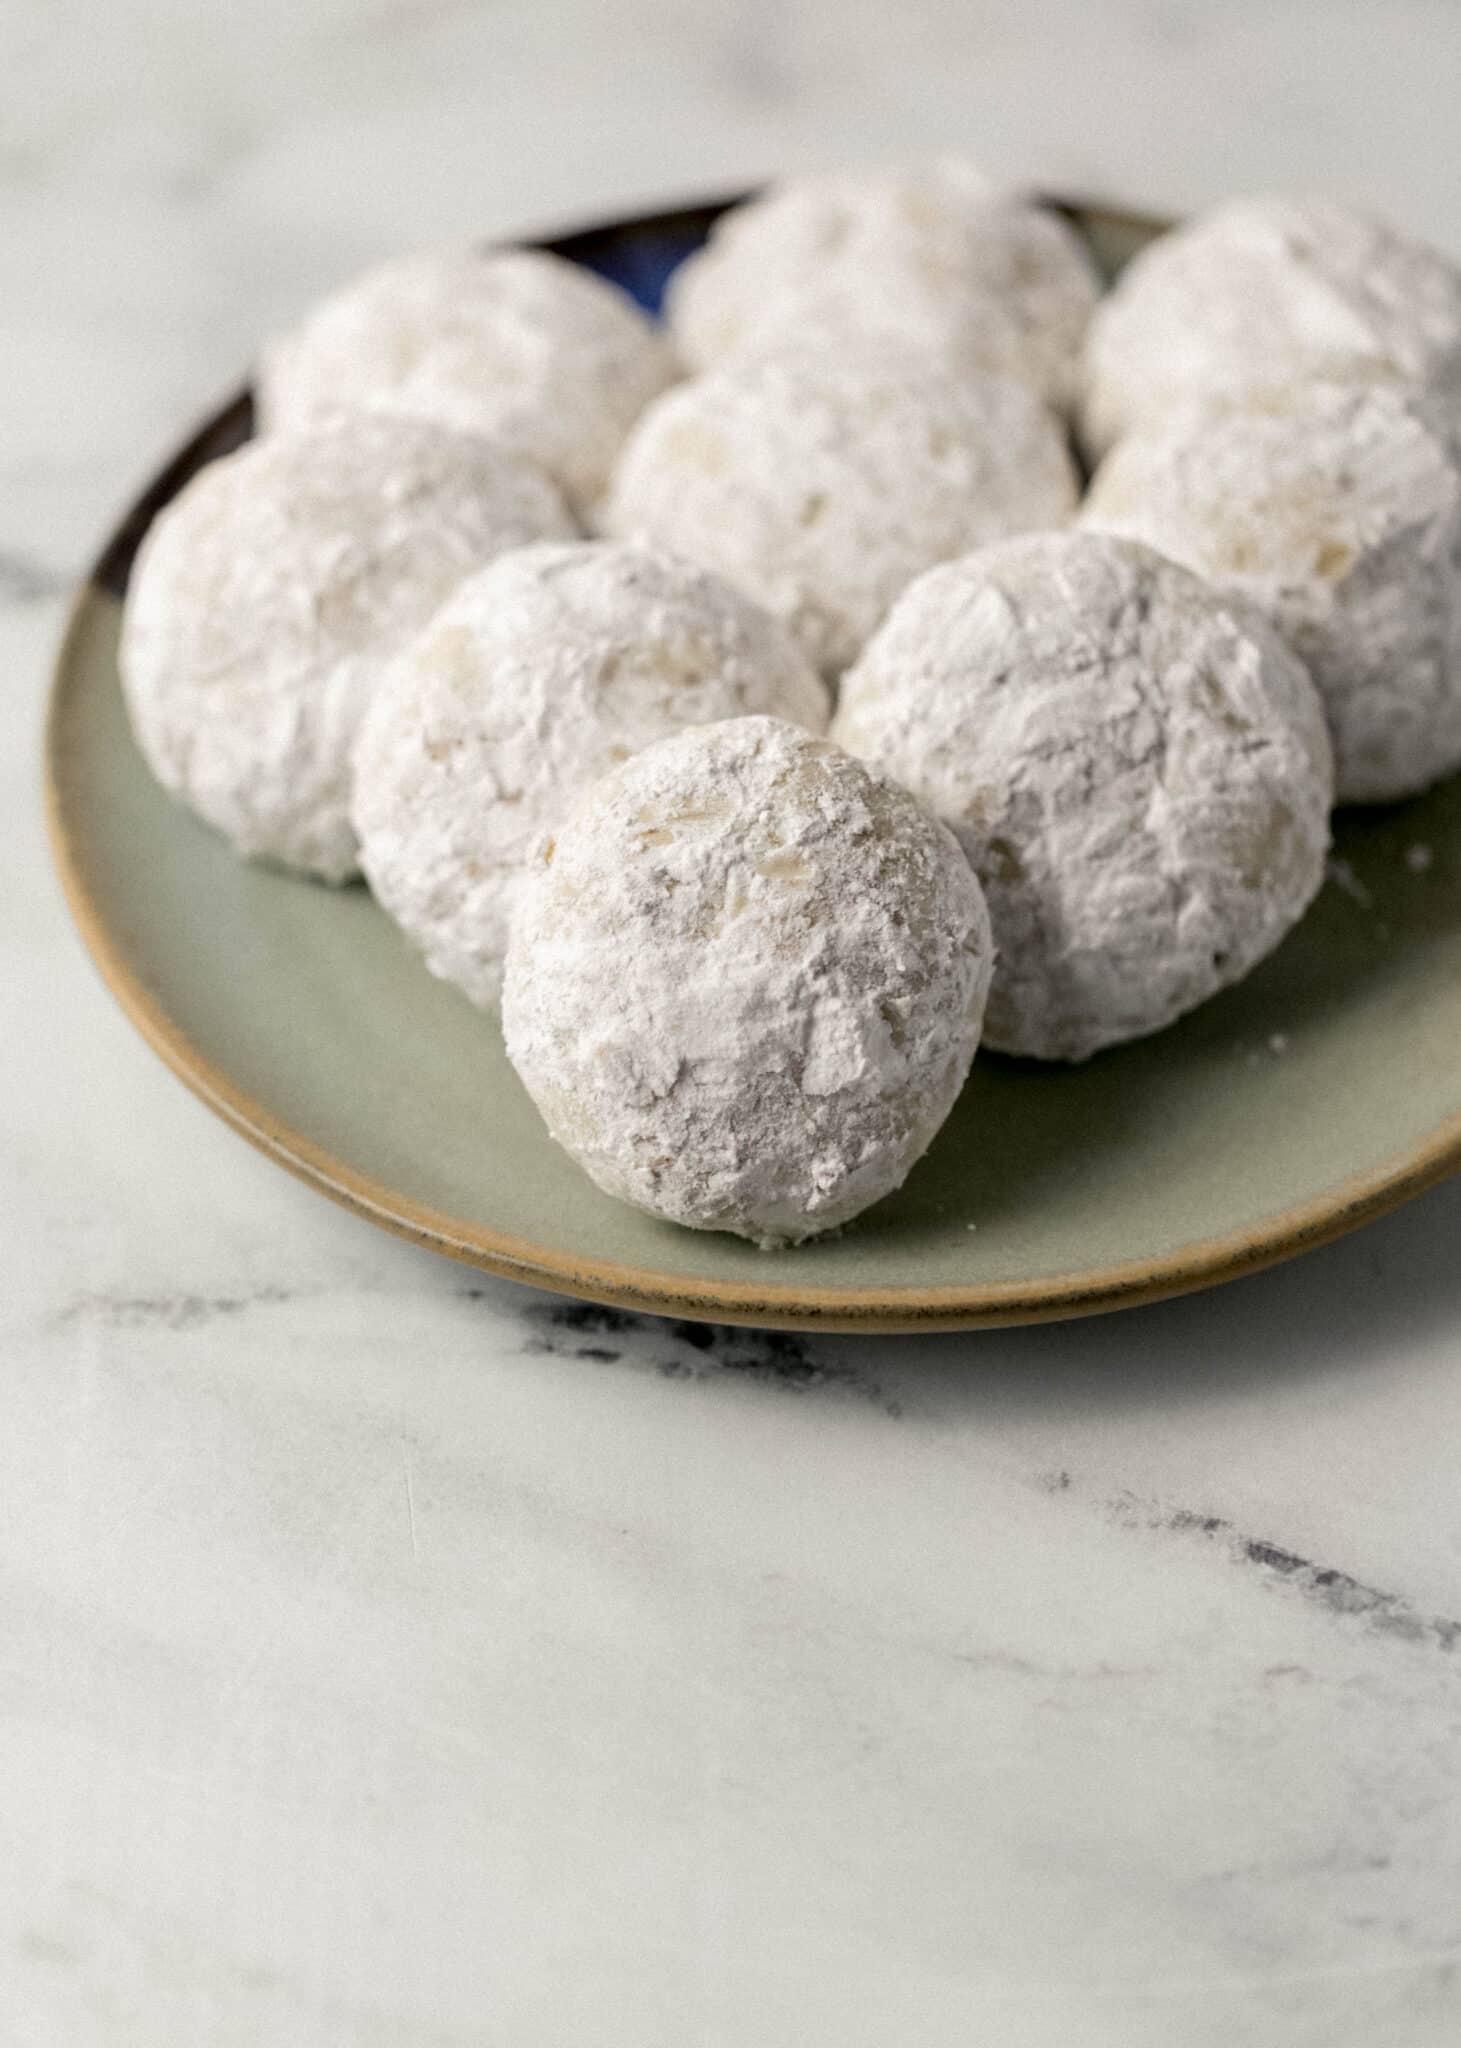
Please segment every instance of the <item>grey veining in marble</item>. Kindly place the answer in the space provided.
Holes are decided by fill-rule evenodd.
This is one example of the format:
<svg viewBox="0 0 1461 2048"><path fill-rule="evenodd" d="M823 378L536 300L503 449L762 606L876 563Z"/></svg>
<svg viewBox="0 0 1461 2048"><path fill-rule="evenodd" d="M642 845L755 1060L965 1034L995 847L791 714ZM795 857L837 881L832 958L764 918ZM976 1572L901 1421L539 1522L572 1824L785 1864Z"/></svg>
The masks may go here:
<svg viewBox="0 0 1461 2048"><path fill-rule="evenodd" d="M0 2037L13 2048L968 2048L1443 2048L1461 2034L1461 1189L1443 1190L1352 1241L1225 1292L1097 1323L926 1341L813 1339L676 1325L534 1296L431 1260L325 1205L240 1145L162 1072L100 990L67 926L44 857L35 772L44 674L68 581L158 449L233 379L264 332L354 265L402 241L582 216L841 156L962 144L1010 174L1175 207L1242 183L1334 186L1461 248L1461 14L1435 0L904 3L342 0L232 10L195 0L13 0L0 21L0 235L13 280L0 302L0 661L10 706L0 757Z"/></svg>

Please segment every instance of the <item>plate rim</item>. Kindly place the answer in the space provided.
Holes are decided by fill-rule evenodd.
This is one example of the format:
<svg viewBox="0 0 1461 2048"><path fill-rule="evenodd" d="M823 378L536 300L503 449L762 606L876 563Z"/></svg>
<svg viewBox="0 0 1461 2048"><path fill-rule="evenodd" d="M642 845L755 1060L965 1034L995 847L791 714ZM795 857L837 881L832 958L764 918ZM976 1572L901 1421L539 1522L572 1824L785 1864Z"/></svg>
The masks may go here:
<svg viewBox="0 0 1461 2048"><path fill-rule="evenodd" d="M187 473L209 441L245 413L252 391L246 384L207 414L134 493L70 598L50 675L43 735L42 775L48 840L67 908L96 970L124 1013L162 1062L219 1118L296 1178L386 1231L469 1266L529 1286L593 1303L687 1320L834 1333L917 1334L1070 1319L1153 1303L1246 1276L1323 1245L1394 1210L1461 1169L1461 1113L1442 1121L1419 1143L1261 1222L1175 1247L1167 1253L1044 1278L929 1288L807 1286L774 1281L697 1281L651 1268L575 1256L433 1210L356 1170L240 1088L191 1041L150 988L120 932L109 925L91 888L72 819L64 738L68 709L86 681L76 650L93 605L118 601L114 576L176 476ZM606 233L668 225L729 202L694 202L522 240L575 243ZM1155 224L1153 215L1118 205L1053 198L1063 211L1130 224Z"/></svg>

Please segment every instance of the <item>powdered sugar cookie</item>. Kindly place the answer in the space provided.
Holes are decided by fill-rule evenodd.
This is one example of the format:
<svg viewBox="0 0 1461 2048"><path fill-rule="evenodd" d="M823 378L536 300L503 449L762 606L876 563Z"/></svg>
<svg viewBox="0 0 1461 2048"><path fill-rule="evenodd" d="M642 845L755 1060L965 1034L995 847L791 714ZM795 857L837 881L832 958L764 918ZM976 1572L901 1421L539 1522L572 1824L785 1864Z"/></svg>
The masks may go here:
<svg viewBox="0 0 1461 2048"><path fill-rule="evenodd" d="M132 573L121 647L121 671L135 734L157 778L248 855L267 857L339 882L355 870L356 840L348 815L349 757L361 715L388 662L466 575L505 548L575 530L558 492L541 472L512 453L472 436L404 418L360 417L314 431L256 442L202 470L153 523Z"/></svg>
<svg viewBox="0 0 1461 2048"><path fill-rule="evenodd" d="M1461 268L1440 253L1337 201L1290 198L1242 198L1227 203L1154 241L1131 262L1092 321L1087 339L1081 412L1082 440L1095 455L1136 424L1183 400L1328 376L1378 375L1415 383L1461 401Z"/></svg>
<svg viewBox="0 0 1461 2048"><path fill-rule="evenodd" d="M518 907L507 965L503 1018L509 1055L557 1139L604 1190L692 1228L730 1230L767 1246L795 1242L843 1223L900 1184L953 1105L977 1043L990 962L989 929L980 891L953 838L901 791L824 741L772 719L750 718L685 731L657 743L595 785L543 851L538 873Z"/></svg>
<svg viewBox="0 0 1461 2048"><path fill-rule="evenodd" d="M1402 385L1303 385L1255 399L1182 406L1119 442L1094 479L1081 522L1141 540L1260 605L1307 665L1322 698L1335 749L1337 794L1340 801L1384 801L1411 794L1461 766L1461 451L1436 404Z"/></svg>
<svg viewBox="0 0 1461 2048"><path fill-rule="evenodd" d="M924 165L834 173L791 181L720 218L705 248L684 262L671 281L667 309L677 349L697 369L814 340L834 351L852 340L872 340L942 357L952 367L1018 374L1059 407L1072 399L1081 343L1099 291L1095 269L1078 236L1055 213L1000 190L966 161L947 159Z"/></svg>
<svg viewBox="0 0 1461 2048"><path fill-rule="evenodd" d="M1146 548L1112 536L1085 533L1020 537L930 572L907 591L844 684L833 736L904 785L953 828L985 886L999 956L984 1031L993 1048L1069 1061L1161 1027L1244 974L1273 947L1303 912L1322 881L1333 768L1319 700L1303 668L1259 614Z"/></svg>
<svg viewBox="0 0 1461 2048"><path fill-rule="evenodd" d="M525 548L502 557L466 582L393 666L368 715L355 758L354 817L361 841L361 864L377 897L424 954L430 969L484 1005L499 995L510 914L534 845L597 776L679 727L767 711L820 732L831 710L825 687L777 624L736 591L690 563L624 545L584 543Z"/></svg>
<svg viewBox="0 0 1461 2048"><path fill-rule="evenodd" d="M675 373L668 345L624 292L579 266L537 250L448 248L418 252L374 268L322 303L295 332L276 341L264 354L259 393L264 422L269 429L298 427L342 407L403 413L486 435L531 457L552 476L581 514L593 514L624 436L643 407Z"/></svg>
<svg viewBox="0 0 1461 2048"><path fill-rule="evenodd" d="M850 662L898 593L921 571L986 541L1019 530L1063 524L1076 508L1076 478L1063 437L1050 411L1018 380L990 375L951 382L935 378L900 358L859 350L836 359L784 356L728 367L678 387L651 406L626 445L605 516L610 531L678 551L739 585L785 623L811 660L830 676Z"/></svg>

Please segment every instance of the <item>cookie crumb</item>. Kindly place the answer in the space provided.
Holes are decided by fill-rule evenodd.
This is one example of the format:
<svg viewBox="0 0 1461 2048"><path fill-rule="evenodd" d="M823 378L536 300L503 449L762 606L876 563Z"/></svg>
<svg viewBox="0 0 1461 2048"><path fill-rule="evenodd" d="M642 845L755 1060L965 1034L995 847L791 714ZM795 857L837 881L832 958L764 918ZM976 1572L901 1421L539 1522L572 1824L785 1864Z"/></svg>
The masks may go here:
<svg viewBox="0 0 1461 2048"><path fill-rule="evenodd" d="M1351 863L1339 856L1331 856L1326 863L1327 876L1339 889L1361 907L1368 910L1374 907L1374 895L1356 873Z"/></svg>

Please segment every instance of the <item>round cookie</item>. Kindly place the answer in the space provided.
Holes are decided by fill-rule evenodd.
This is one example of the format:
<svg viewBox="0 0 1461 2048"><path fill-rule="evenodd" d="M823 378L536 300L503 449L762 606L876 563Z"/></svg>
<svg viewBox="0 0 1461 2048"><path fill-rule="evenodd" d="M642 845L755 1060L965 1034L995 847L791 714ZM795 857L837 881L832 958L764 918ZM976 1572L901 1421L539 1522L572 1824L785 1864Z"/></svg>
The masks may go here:
<svg viewBox="0 0 1461 2048"><path fill-rule="evenodd" d="M818 737L759 716L683 731L650 747L594 786L541 853L539 871L517 907L502 1006L508 1053L554 1136L604 1190L683 1226L736 1232L770 1248L839 1226L900 1184L952 1108L976 1048L992 953L983 896L953 837L900 790Z"/></svg>
<svg viewBox="0 0 1461 2048"><path fill-rule="evenodd" d="M1184 400L1323 377L1392 376L1461 400L1461 268L1444 255L1332 200L1257 197L1234 200L1159 238L1134 258L1093 317L1087 337L1081 411L1082 440L1095 456L1135 425Z"/></svg>
<svg viewBox="0 0 1461 2048"><path fill-rule="evenodd" d="M1019 380L991 375L952 382L933 377L907 360L861 349L835 359L793 355L730 366L680 386L650 406L625 448L606 513L611 532L678 551L736 583L786 624L814 665L833 676L851 661L899 592L925 568L1011 532L1064 524L1076 509L1077 480L1061 431L1049 410Z"/></svg>
<svg viewBox="0 0 1461 2048"><path fill-rule="evenodd" d="M340 408L402 413L491 437L528 456L549 472L581 514L593 514L624 437L643 406L673 379L674 363L664 339L624 292L575 264L537 250L448 248L418 252L374 268L323 302L297 329L265 350L258 395L268 430L298 428Z"/></svg>
<svg viewBox="0 0 1461 2048"><path fill-rule="evenodd" d="M1306 664L1323 700L1334 746L1338 801L1387 801L1416 792L1461 766L1461 450L1435 403L1401 385L1317 384L1244 400L1182 406L1118 442L1094 478L1080 523L1140 540L1259 605Z"/></svg>
<svg viewBox="0 0 1461 2048"><path fill-rule="evenodd" d="M946 270L954 266L965 225L997 203L999 194L991 179L969 160L950 156L922 164L872 166L815 173L779 182L718 216L704 244L673 271L665 293L665 316L679 358L695 370L710 368L748 348L756 323L812 278L845 261L849 251L927 247L943 250Z"/></svg>
<svg viewBox="0 0 1461 2048"><path fill-rule="evenodd" d="M154 522L140 550L130 583L120 651L121 673L134 732L157 778L247 855L269 858L341 882L356 870L356 839L349 817L349 759L360 717L389 661L466 575L506 548L575 530L554 485L530 463L484 440L417 421L364 415L312 431L255 442L201 470Z"/></svg>
<svg viewBox="0 0 1461 2048"><path fill-rule="evenodd" d="M935 355L965 369L998 371L1022 377L1061 408L1073 399L1082 340L1100 289L1092 260L1073 230L1051 211L997 189L969 163L946 158L926 165L837 173L794 180L721 217L707 243L677 270L668 289L667 315L680 356L697 369L814 340L834 351L849 340L874 340Z"/></svg>
<svg viewBox="0 0 1461 2048"><path fill-rule="evenodd" d="M995 1049L1047 1059L1080 1060L1106 1046L1157 1030L1244 974L1279 942L1321 886L1333 768L1320 703L1303 667L1260 615L1145 547L1109 535L1078 533L1016 538L930 572L905 594L845 682L833 733L839 742L906 786L955 831L985 887L998 953L984 1033Z"/></svg>
<svg viewBox="0 0 1461 2048"><path fill-rule="evenodd" d="M821 732L831 711L825 687L777 624L736 591L690 563L624 545L581 543L518 549L468 580L396 662L367 716L355 757L353 816L361 839L361 864L378 899L424 954L428 967L482 1005L498 998L512 906L522 886L532 849L594 779L651 742L685 726L765 711Z"/></svg>

